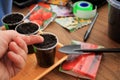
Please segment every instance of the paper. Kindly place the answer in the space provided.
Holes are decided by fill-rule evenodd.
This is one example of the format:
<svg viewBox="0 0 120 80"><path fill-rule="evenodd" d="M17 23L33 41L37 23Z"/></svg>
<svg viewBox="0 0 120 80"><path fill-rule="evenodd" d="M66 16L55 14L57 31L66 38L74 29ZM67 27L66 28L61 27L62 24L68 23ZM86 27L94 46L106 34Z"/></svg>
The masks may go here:
<svg viewBox="0 0 120 80"><path fill-rule="evenodd" d="M56 23L60 24L61 26L65 28L71 32L73 32L80 28L82 28L82 27L91 23L91 20L89 19L79 19L75 17L60 17L62 18L57 18L55 19Z"/></svg>
<svg viewBox="0 0 120 80"><path fill-rule="evenodd" d="M45 2L48 3L57 5L61 5L65 6L68 2L68 0L40 0Z"/></svg>
<svg viewBox="0 0 120 80"><path fill-rule="evenodd" d="M92 54L77 55L69 55L68 59L64 62L62 63L59 70L64 73L77 77L86 79L95 80L99 66L102 58L102 53L98 54L90 53ZM74 41L72 41L72 44L80 44L82 49L91 49L100 48L101 46L89 43L80 42Z"/></svg>
<svg viewBox="0 0 120 80"><path fill-rule="evenodd" d="M57 14L57 17L62 17L69 16L73 16L73 14L71 8L68 6L63 6L55 5L51 5L51 10Z"/></svg>

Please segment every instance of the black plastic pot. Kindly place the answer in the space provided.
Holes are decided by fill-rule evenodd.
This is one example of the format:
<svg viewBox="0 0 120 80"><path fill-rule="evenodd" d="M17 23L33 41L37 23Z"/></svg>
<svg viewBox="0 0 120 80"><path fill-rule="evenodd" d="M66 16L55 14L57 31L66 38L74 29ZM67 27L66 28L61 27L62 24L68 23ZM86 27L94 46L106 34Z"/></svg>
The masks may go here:
<svg viewBox="0 0 120 80"><path fill-rule="evenodd" d="M43 36L44 40L44 42L42 43L35 44L33 45L35 52L37 60L39 66L46 68L47 68L53 65L55 60L56 46L58 42L58 40L56 36L54 34L50 33L44 33L40 35Z"/></svg>
<svg viewBox="0 0 120 80"><path fill-rule="evenodd" d="M39 30L40 28L38 24L31 22L27 22L17 25L15 29L18 33L26 35L35 35L39 33ZM29 53L34 53L34 49L33 49L32 45L28 45L28 53L31 54Z"/></svg>
<svg viewBox="0 0 120 80"><path fill-rule="evenodd" d="M3 15L2 21L5 26L6 30L15 30L15 28L16 26L24 21L24 15L21 13L17 12L13 12L13 13L8 14L4 16Z"/></svg>
<svg viewBox="0 0 120 80"><path fill-rule="evenodd" d="M108 36L113 40L119 43L120 43L120 21L119 23L120 17L120 0L107 0L109 4L109 9L108 22Z"/></svg>

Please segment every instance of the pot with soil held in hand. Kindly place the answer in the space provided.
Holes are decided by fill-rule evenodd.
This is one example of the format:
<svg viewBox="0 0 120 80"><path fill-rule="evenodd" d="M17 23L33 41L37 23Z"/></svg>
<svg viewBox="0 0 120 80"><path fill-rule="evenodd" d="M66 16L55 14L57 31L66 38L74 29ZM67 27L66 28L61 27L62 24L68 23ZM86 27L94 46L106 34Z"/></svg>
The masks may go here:
<svg viewBox="0 0 120 80"><path fill-rule="evenodd" d="M42 67L47 68L53 65L55 60L56 47L58 42L58 40L57 36L52 33L47 32L43 32L43 33L39 35L42 36L44 38L44 42L36 44L33 45L35 52L37 60L39 66Z"/></svg>
<svg viewBox="0 0 120 80"><path fill-rule="evenodd" d="M35 35L39 33L39 30L40 28L38 24L31 22L24 22L26 23L22 23L17 26L16 27L15 29L18 33L26 35ZM34 49L33 49L32 45L28 45L28 53L31 54L29 53L34 53Z"/></svg>
<svg viewBox="0 0 120 80"><path fill-rule="evenodd" d="M24 15L21 13L17 12L13 12L13 13L8 14L3 17L2 20L3 23L7 31L8 30L15 30L15 28L16 26L24 21Z"/></svg>

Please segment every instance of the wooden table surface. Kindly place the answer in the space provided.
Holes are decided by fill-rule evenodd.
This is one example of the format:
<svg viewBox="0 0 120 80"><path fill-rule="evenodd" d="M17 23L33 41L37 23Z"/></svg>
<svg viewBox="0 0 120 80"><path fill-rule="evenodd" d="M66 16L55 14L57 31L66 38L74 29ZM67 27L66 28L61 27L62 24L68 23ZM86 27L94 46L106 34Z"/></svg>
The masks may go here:
<svg viewBox="0 0 120 80"><path fill-rule="evenodd" d="M116 41L111 40L108 36L108 5L106 5L104 6L98 10L99 15L96 22L90 35L87 41L89 43L98 44L96 45L101 45L107 48L113 48L120 47L120 44L115 42ZM106 53L105 52L101 62L96 78L96 80L120 80L120 54L110 53L108 54ZM52 22L44 31L52 32L56 34L58 36L60 43L64 44L62 45L70 44L72 39L73 40L83 41L83 37L85 33L85 32L88 28L88 26L83 27L83 28L71 33L69 32L65 29L61 27L61 26L54 22ZM58 71L58 67L57 67L54 69L42 78L39 80L74 80L79 79L74 77L73 77L69 75L62 73ZM13 11L18 11L24 13L26 15L28 12L28 8L26 8L20 9L14 6L13 7Z"/></svg>

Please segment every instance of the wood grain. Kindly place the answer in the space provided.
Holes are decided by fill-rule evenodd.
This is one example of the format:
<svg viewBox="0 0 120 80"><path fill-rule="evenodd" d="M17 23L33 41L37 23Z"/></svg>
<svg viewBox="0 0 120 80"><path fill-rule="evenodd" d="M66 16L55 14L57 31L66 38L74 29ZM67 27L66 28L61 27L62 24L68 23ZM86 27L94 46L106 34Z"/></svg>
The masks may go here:
<svg viewBox="0 0 120 80"><path fill-rule="evenodd" d="M108 27L109 29L108 24L108 5L106 5L104 6L98 10L99 15L97 20L94 26L90 36L88 40L86 41L89 43L97 44L99 45L103 45L105 47L110 48L115 47L113 48L118 47L120 47L120 44L115 42L116 41L111 40L108 36ZM119 53L117 54L113 53L107 54L109 53L104 53L104 55L101 62L96 78L96 80L120 80L120 55ZM65 29L61 27L61 26L54 22L52 22L44 31L52 32L56 34L58 37L59 38L59 42L63 44L63 45L70 44L72 39L73 40L83 41L83 37L85 33L85 32L88 28L90 26L86 26L76 31L71 33L69 32ZM74 77L63 73L59 72L58 67L59 69L59 66L57 67L40 79L41 80L76 80L78 79ZM13 11L17 11L21 12L25 14L27 14L28 10L28 8L23 9L19 9L15 7L14 6ZM35 73L33 73L30 75L35 75ZM83 80L81 79L80 79L78 80ZM26 79L27 80L30 78ZM18 80L17 78L16 80Z"/></svg>
<svg viewBox="0 0 120 80"><path fill-rule="evenodd" d="M64 45L61 44L59 42L56 48L56 50L55 61L53 65L47 68L40 67L37 63L37 59L36 58L35 53L31 54L28 54L28 55L25 67L15 76L10 80L37 80L41 78L49 72L53 70L54 68L60 64L65 60L67 59L67 55L63 54L59 52L58 53L58 49L62 46Z"/></svg>

